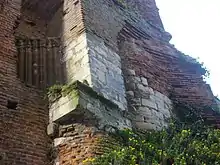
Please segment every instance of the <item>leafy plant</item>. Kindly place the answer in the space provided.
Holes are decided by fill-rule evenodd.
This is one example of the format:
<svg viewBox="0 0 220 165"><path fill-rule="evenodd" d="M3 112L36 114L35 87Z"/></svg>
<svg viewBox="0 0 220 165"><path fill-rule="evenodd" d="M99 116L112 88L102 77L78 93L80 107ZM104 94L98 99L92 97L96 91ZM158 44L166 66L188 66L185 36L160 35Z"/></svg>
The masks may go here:
<svg viewBox="0 0 220 165"><path fill-rule="evenodd" d="M84 161L85 164L98 165L156 165L160 164L164 165L168 164L187 165L220 165L220 130L219 130L205 126L203 123L199 122L196 124L189 125L185 123L181 123L177 121L173 121L170 125L170 127L161 131L152 131L144 132L128 130L118 131L116 135L112 135L113 146L109 147L109 141L108 144L108 150L102 155L98 156L95 158L91 158Z"/></svg>
<svg viewBox="0 0 220 165"><path fill-rule="evenodd" d="M77 89L77 82L75 82L65 85L61 85L57 84L50 87L47 92L47 97L48 97L50 102L52 102L59 98L63 96L64 97L68 95L68 94L72 94L70 95L74 96L78 95L78 93L76 89Z"/></svg>
<svg viewBox="0 0 220 165"><path fill-rule="evenodd" d="M61 96L62 86L63 85L55 85L51 86L48 90L47 95L47 97L52 101L60 97Z"/></svg>

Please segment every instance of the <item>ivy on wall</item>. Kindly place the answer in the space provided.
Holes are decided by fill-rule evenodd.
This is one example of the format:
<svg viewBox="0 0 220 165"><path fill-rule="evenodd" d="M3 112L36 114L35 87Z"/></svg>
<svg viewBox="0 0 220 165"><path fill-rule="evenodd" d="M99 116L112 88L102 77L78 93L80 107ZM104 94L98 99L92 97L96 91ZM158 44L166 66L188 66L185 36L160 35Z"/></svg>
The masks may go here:
<svg viewBox="0 0 220 165"><path fill-rule="evenodd" d="M165 129L161 131L138 132L129 130L118 131L111 142L112 146L108 148L104 154L95 158L91 158L84 161L84 164L95 165L160 165L158 164L165 165L173 164L178 165L220 165L220 130L215 129L204 126L200 121L195 125L188 125L181 123L174 122L170 125L169 129Z"/></svg>
<svg viewBox="0 0 220 165"><path fill-rule="evenodd" d="M103 139L103 154L93 158L86 159L83 164L90 165L173 165L171 164L180 165L220 165L220 130L209 126L205 123L203 119L195 109L191 108L190 109L183 106L188 114L184 114L184 118L177 117L176 119L172 119L168 128L164 128L163 130L159 131L148 131L144 132L139 130L127 130L118 131L107 139Z"/></svg>

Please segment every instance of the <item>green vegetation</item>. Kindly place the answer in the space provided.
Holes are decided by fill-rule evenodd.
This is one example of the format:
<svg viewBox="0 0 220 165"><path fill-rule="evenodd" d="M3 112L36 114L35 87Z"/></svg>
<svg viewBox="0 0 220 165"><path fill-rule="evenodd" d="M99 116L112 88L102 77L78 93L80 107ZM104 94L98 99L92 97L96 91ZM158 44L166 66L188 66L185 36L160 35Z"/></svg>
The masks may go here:
<svg viewBox="0 0 220 165"><path fill-rule="evenodd" d="M98 165L158 165L160 164L165 165L169 164L182 165L220 165L220 130L212 128L206 127L200 120L197 124L189 125L177 122L173 122L168 129L165 129L161 131L150 131L145 133L141 132L128 130L118 131L116 135L112 135L111 140L103 140L103 146L109 146L110 143L112 147L104 147L105 153L95 158L88 159L84 161L85 164Z"/></svg>
<svg viewBox="0 0 220 165"><path fill-rule="evenodd" d="M48 97L50 102L51 102L55 101L61 97L66 97L64 96L70 95L75 98L75 97L79 95L77 89L78 85L77 83L79 82L75 82L70 84L64 85L56 85L52 86L48 89L47 96Z"/></svg>
<svg viewBox="0 0 220 165"><path fill-rule="evenodd" d="M86 93L93 97L94 98L98 99L103 103L104 103L109 106L113 108L118 108L118 106L110 101L111 100L106 99L102 94L98 93L92 89L92 88L88 86L88 83L84 81L83 83L79 81L77 81L64 85L54 85L49 88L47 92L46 96L49 100L49 102L53 102L62 97L69 96L74 99L77 98L78 100L80 93Z"/></svg>

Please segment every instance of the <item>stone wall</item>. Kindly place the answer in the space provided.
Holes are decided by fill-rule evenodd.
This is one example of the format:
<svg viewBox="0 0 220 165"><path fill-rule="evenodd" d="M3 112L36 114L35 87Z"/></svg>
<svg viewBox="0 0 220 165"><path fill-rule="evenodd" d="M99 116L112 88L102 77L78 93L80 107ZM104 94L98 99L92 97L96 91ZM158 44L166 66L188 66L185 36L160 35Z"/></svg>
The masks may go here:
<svg viewBox="0 0 220 165"><path fill-rule="evenodd" d="M125 69L128 65L131 67L139 74L144 77L148 79L149 86L158 91L162 93L171 99L176 100L185 104L193 105L199 107L210 106L215 103L214 97L212 92L208 84L203 80L203 76L206 71L192 58L183 54L177 50L168 43L162 43L152 39L148 40L144 40L128 39L129 41L126 40L125 31L127 30L122 30L120 39L119 40L120 45L127 45L122 51L121 55L123 58Z"/></svg>
<svg viewBox="0 0 220 165"><path fill-rule="evenodd" d="M154 57L151 53L146 51L143 46L140 41L130 40L126 41L120 41L119 47L122 60L123 72L124 73L127 98L129 105L129 111L135 115L132 119L137 128L146 129L160 129L168 124L167 122L171 116L171 111L173 107L172 102L168 97L169 85L167 79L166 65L159 63L158 59Z"/></svg>
<svg viewBox="0 0 220 165"><path fill-rule="evenodd" d="M94 72L92 79L96 76L100 79L104 79L103 82L97 81L96 84L100 84L97 89L102 89L104 94L116 90L120 95L112 93L112 95L107 95L107 98L113 96L119 96L120 102L122 103L124 86L123 79L127 86L136 86L132 89L127 88L127 99L130 110L134 104L137 116L133 118L138 125L142 128L145 126L146 128L159 128L165 125L165 118L171 117L170 116L171 101L165 96L162 94L166 94L166 90L162 87L160 88L164 90L153 89L152 86L148 86L147 84L146 74L149 73L149 68L153 66L146 67L146 64L140 64L146 62L142 59L129 52L133 50L125 48L121 52L118 43L120 39L121 32L126 26L128 31L125 35L129 35L129 38L144 40L154 37L157 41L157 39L169 40L169 37L162 27L157 28L151 23L147 22L148 20L144 19L143 15L131 9L132 7L132 2L127 2L124 8L115 1L106 1L101 3L99 0L93 1L86 1L83 3L85 12L85 22L89 44L91 50L90 57L95 56L94 63L91 68ZM133 69L132 64L133 62L136 66L133 77L126 77L126 72L124 68L129 69ZM167 86L166 79L162 78L157 81L157 86ZM157 97L154 94L154 90L156 90L155 93L160 93L163 98ZM155 84L153 79L152 76L149 80L150 84ZM146 85L144 87L141 81L141 77ZM165 99L166 99L168 106L165 108ZM131 96L128 94L134 95L134 99L130 99ZM136 7L140 7L140 4L135 4ZM152 72L157 71L156 67ZM156 98L160 103L156 103ZM120 78L121 74L125 77ZM143 69L142 73L140 72L142 67ZM152 94L150 98L150 90ZM129 63L124 62L129 60ZM162 110L157 109L162 107ZM156 72L159 73L161 69ZM99 44L96 44L98 40ZM155 107L157 105L161 107ZM148 123L148 127L146 123Z"/></svg>
<svg viewBox="0 0 220 165"><path fill-rule="evenodd" d="M69 83L77 80L82 81L87 81L87 83L91 84L91 79L89 62L88 51L86 36L84 29L83 17L82 13L81 2L78 0L72 1L66 0L53 17L48 24L47 35L50 36L56 36L61 37L62 42L61 46L63 50L63 57L61 60L65 67L65 71L66 82Z"/></svg>
<svg viewBox="0 0 220 165"><path fill-rule="evenodd" d="M118 0L114 0L104 1L101 0L87 1L84 0L82 4L83 5L86 30L102 38L106 44L112 48L117 51L117 44L118 34L124 26L126 23L137 28L142 38L151 37L164 41L169 41L171 37L170 35L161 28L155 28L155 24L150 23L148 20L143 17L140 17L140 14L136 12L137 8L123 8L117 4ZM145 6L145 4L142 5Z"/></svg>
<svg viewBox="0 0 220 165"><path fill-rule="evenodd" d="M57 157L55 161L57 164L66 165L70 165L68 164L75 165L82 165L84 160L91 158L100 153L101 152L96 149L98 148L100 144L99 142L106 136L104 132L98 130L94 127L86 125L85 121L83 121L83 124L78 123L76 124L68 125L60 127L61 137L56 139L55 138L54 144L55 150L57 153Z"/></svg>
<svg viewBox="0 0 220 165"><path fill-rule="evenodd" d="M79 82L75 82L69 86L69 92L61 93L55 96L61 96L54 99L54 97L49 97L51 101L50 104L50 123L48 127L48 134L53 137L54 141L54 150L57 151L57 156L55 161L61 164L82 164L82 161L95 155L100 154L101 150L101 140L106 136L108 132L113 132L117 129L131 128L131 122L126 118L125 114L121 112L118 106L95 91L90 87L86 85Z"/></svg>
<svg viewBox="0 0 220 165"><path fill-rule="evenodd" d="M48 21L47 22L46 36L49 37L60 37L62 36L63 26L63 6L62 4L50 20Z"/></svg>
<svg viewBox="0 0 220 165"><path fill-rule="evenodd" d="M160 10L157 8L155 0L136 0L135 2L131 0L126 0L125 3L125 7L129 8L130 10L134 10L139 13L140 17L143 19L149 20L147 21L156 28L158 28L164 30L164 28L158 11Z"/></svg>
<svg viewBox="0 0 220 165"><path fill-rule="evenodd" d="M48 155L53 156L53 152L49 152L50 147L46 133L46 127L49 122L48 133L54 141L54 146L58 153L55 161L61 164L78 164L88 157L97 154L94 148L100 138L106 135L106 132L114 131L114 127L119 129L135 127L142 129L160 129L167 124L167 119L171 116L172 102L177 100L184 104L189 104L202 107L213 104L214 98L210 89L203 80L204 70L192 59L182 54L169 44L170 36L163 28L154 0L134 1L128 0L120 4L118 0L65 0L53 17L45 15L45 20L34 13L22 8L20 0L11 0L4 3L0 2L0 103L0 155L3 159L1 163L12 165L44 165L50 162ZM50 122L48 112L47 101L43 99L43 92L34 88L25 86L17 77L17 54L15 44L15 36L37 38L48 37L61 37L63 56L61 60L65 65L65 82L69 83L78 80L85 84L81 90L78 104L74 108L72 100L67 97L60 98L57 104L50 107ZM211 115L204 113L208 119L220 122L219 118L212 118L216 115L212 111ZM26 5L32 5L31 9L36 8L31 1L27 1ZM48 1L46 7L56 1ZM120 110L129 110L130 116L124 115L128 112ZM42 7L43 13L47 13L46 8ZM55 113L59 114L57 118L53 118ZM41 11L39 5L36 11ZM56 10L47 8L51 12ZM54 129L59 125L58 131ZM128 117L132 120L132 126ZM59 6L54 4L56 9Z"/></svg>
<svg viewBox="0 0 220 165"><path fill-rule="evenodd" d="M143 121L147 115L152 117L152 112L147 109L148 113L143 114L143 108L141 108L142 113L138 111L139 107L143 105L140 98L148 98L147 106L153 108L157 107L157 113L153 115L155 123L157 120L162 121L167 121L166 119L170 117L172 106L171 100L175 101L175 103L179 102L183 104L203 109L208 106L210 107L215 104L214 97L210 88L203 80L203 71L198 64L188 57L182 54L172 47L164 44L159 44L153 40L142 40L128 39L127 41L123 31L122 31L119 45L121 53L123 70L126 82L126 87L129 105L130 111L136 110L135 114ZM202 113L204 117L208 116L208 112ZM153 92L157 98L151 97ZM161 113L165 117L161 120ZM212 113L212 107L208 110ZM148 119L145 123L152 121ZM171 112L179 111L176 109Z"/></svg>
<svg viewBox="0 0 220 165"><path fill-rule="evenodd" d="M134 24L140 28L141 26L140 35L147 37L155 36L158 39L164 39L168 41L169 37L162 27L156 28L152 23L148 23L143 17L138 17L137 13L129 11L132 6L131 2L128 2L128 9L123 9L116 5L116 3L112 1L101 2L97 1L78 1L65 1L64 5L60 7L60 8L49 23L48 25L47 34L50 36L60 36L63 40L64 56L63 60L66 66L66 76L67 82L76 81L76 80L85 81L97 91L104 95L107 98L115 102L123 110L127 109L127 102L125 98L125 90L124 81L121 68L121 60L118 51L117 43L118 39L118 34L125 24ZM81 11L81 10L85 11L83 17ZM132 20L137 17L137 21ZM155 9L155 15L158 15ZM150 2L150 6L154 3ZM105 11L109 11L104 15ZM111 16L107 15L111 12ZM58 24L63 24L62 27ZM135 7L140 7L140 3L139 5ZM86 34L84 31L86 28Z"/></svg>
<svg viewBox="0 0 220 165"><path fill-rule="evenodd" d="M100 58L94 62L102 68L102 72L93 72L98 73L100 79L106 76L106 65L102 65L103 61L100 57L111 60L112 54L107 52L108 56L104 55L103 47L107 47L111 49L120 57L122 73L124 79L126 83L127 97L128 104L141 104L138 106L133 106L137 109L144 104L137 99L148 97L148 103L144 100L146 104L153 104L154 106L159 105L160 109L155 112L154 117L163 123L167 119L163 118L161 121L161 115L160 113L164 111L166 117L170 116L171 103L170 99L177 100L181 102L193 105L198 105L202 106L207 105L212 106L214 99L212 92L203 80L204 70L193 59L186 56L177 50L169 42L171 36L166 32L164 30L154 1L140 1L133 3L130 1L116 1L118 0L106 1L95 0L91 1L83 1L83 8L85 12L85 22L86 30L88 33L88 40L93 53ZM97 43L94 38L104 45L99 50L94 52L92 43ZM149 90L160 95L159 99L155 99L149 100ZM131 79L127 74L127 69L133 70L135 74ZM134 93L137 102L133 103L129 97ZM132 45L122 46L127 39ZM150 7L153 10L144 10L142 6ZM141 122L148 117L140 115ZM148 84L144 87L141 77L143 81L147 80ZM107 87L101 84L97 87L104 89ZM113 70L113 73L117 75L119 72ZM145 92L141 94L140 90L145 90ZM131 105L129 105L129 109L133 109ZM146 114L150 111L146 108ZM93 38L92 42L89 38ZM163 103L162 106L158 102ZM90 68L97 68L99 67L92 67ZM157 125L162 125L158 123Z"/></svg>
<svg viewBox="0 0 220 165"><path fill-rule="evenodd" d="M19 24L17 28L16 27L15 35L16 37L29 38L45 38L46 34L45 35L46 29L46 21L42 19L35 13L26 9L21 8L21 15L19 19L20 20L17 20Z"/></svg>
<svg viewBox="0 0 220 165"><path fill-rule="evenodd" d="M98 92L102 93L106 97L113 101L119 105L121 109L125 110L127 107L125 96L125 91L123 78L121 72L120 58L115 51L105 45L104 41L100 37L96 36L91 33L85 31L84 18L82 14L82 6L81 1L70 1L66 0L60 8L49 23L48 25L47 34L49 36L61 36L63 43L63 50L64 56L62 60L65 64L66 68L66 82L72 82L78 80L82 82L85 81ZM63 23L62 27L59 25Z"/></svg>
<svg viewBox="0 0 220 165"><path fill-rule="evenodd" d="M91 71L91 75L92 87L98 92L108 99L116 103L122 110L126 110L127 108L127 102L125 98L125 91L124 80L122 74L121 65L121 61L120 57L115 51L105 44L105 43L102 38L90 33L87 33L87 39L89 50L89 58Z"/></svg>
<svg viewBox="0 0 220 165"><path fill-rule="evenodd" d="M2 162L6 165L45 165L47 161L48 146L47 145L48 139L46 133L46 127L48 120L48 113L46 103L41 96L43 96L41 92L35 89L26 87L17 77L16 62L17 58L16 49L14 42L14 36L13 34L16 27L16 22L20 15L20 10L21 2L18 0L13 0L11 1L6 1L0 11L0 50L0 135L1 133L0 142L0 154L3 158Z"/></svg>

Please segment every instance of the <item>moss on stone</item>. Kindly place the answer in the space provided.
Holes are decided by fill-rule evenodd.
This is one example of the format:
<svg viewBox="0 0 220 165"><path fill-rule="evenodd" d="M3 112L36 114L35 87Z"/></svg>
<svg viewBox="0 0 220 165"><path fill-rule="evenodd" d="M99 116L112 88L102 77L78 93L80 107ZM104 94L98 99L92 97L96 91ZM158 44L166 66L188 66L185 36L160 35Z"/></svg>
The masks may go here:
<svg viewBox="0 0 220 165"><path fill-rule="evenodd" d="M48 97L50 102L54 102L55 101L61 97L65 97L65 96L69 95L73 98L77 97L79 94L78 90L77 89L77 82L75 82L70 84L64 85L54 85L49 88L47 93L47 97Z"/></svg>
<svg viewBox="0 0 220 165"><path fill-rule="evenodd" d="M49 98L49 102L54 102L58 99L62 97L70 96L73 101L76 97L78 101L78 99L80 96L80 92L83 92L99 100L103 103L113 108L118 108L118 106L114 103L95 91L90 87L89 86L78 81L75 81L75 82L65 85L56 85L52 86L48 89L47 96Z"/></svg>

